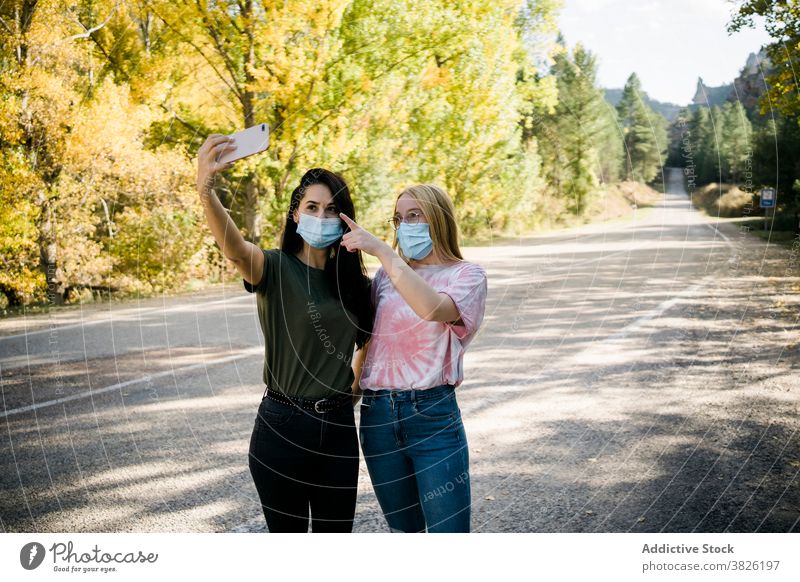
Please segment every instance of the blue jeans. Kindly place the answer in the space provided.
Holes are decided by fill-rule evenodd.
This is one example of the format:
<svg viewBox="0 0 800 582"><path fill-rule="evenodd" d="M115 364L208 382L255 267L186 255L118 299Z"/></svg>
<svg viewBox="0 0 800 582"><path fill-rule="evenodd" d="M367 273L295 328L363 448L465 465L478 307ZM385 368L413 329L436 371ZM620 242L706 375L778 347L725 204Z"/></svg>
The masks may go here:
<svg viewBox="0 0 800 582"><path fill-rule="evenodd" d="M359 436L365 460L377 498L391 531L403 532L454 532L468 532L470 528L470 492L468 447L453 385L441 385L423 390L365 390L360 410Z"/></svg>

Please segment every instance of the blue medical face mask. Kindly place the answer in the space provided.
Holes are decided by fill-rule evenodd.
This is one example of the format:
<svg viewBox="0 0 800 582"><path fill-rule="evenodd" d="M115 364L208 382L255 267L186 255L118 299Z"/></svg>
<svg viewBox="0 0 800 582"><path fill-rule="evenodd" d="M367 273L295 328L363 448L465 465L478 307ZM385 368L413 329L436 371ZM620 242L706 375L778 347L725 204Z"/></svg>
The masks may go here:
<svg viewBox="0 0 800 582"><path fill-rule="evenodd" d="M319 218L305 213L301 213L297 227L297 233L311 246L318 249L322 249L328 247L342 237L343 233L343 225L341 219L337 217L331 218Z"/></svg>
<svg viewBox="0 0 800 582"><path fill-rule="evenodd" d="M397 231L398 242L403 253L408 259L419 260L424 258L431 253L433 247L433 243L430 235L428 223L407 224L406 222L402 222Z"/></svg>

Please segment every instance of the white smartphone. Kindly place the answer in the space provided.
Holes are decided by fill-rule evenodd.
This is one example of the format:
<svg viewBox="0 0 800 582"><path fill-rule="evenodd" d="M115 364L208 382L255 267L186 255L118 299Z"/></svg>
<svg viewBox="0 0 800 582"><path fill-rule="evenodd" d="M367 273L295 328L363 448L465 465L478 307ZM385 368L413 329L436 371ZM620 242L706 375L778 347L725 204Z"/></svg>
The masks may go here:
<svg viewBox="0 0 800 582"><path fill-rule="evenodd" d="M269 144L269 128L266 123L262 123L229 135L234 140L234 144L237 146L235 150L231 150L223 154L218 161L220 163L225 163L238 160L266 150Z"/></svg>

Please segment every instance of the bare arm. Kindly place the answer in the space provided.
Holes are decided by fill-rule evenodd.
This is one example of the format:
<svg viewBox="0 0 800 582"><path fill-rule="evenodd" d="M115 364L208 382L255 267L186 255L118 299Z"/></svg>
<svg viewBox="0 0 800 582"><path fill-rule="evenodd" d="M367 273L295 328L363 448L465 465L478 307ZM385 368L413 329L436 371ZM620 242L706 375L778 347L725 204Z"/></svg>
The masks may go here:
<svg viewBox="0 0 800 582"><path fill-rule="evenodd" d="M387 244L360 226L343 213L339 215L351 230L343 236L342 243L349 251L361 250L378 258L394 286L406 302L419 317L425 320L450 322L457 321L460 317L457 307L449 295L437 292L421 277Z"/></svg>
<svg viewBox="0 0 800 582"><path fill-rule="evenodd" d="M395 288L405 301L420 318L429 321L437 321L452 322L459 319L460 315L456 306L451 297L445 293L437 292L402 259L389 245L384 243L385 248L381 250L377 256Z"/></svg>
<svg viewBox="0 0 800 582"><path fill-rule="evenodd" d="M362 374L363 366L370 343L369 341L360 349L356 350L353 361L354 381L352 385L353 399L353 405L355 406L358 402L362 393L360 386L360 379Z"/></svg>
<svg viewBox="0 0 800 582"><path fill-rule="evenodd" d="M263 274L264 258L261 249L244 238L212 189L213 176L218 172L231 167L233 163L223 164L216 162L216 158L223 153L236 147L231 145L228 137L220 134L211 134L198 151L198 163L197 186L207 222L214 239L225 257L230 260L245 280L254 285L260 281Z"/></svg>

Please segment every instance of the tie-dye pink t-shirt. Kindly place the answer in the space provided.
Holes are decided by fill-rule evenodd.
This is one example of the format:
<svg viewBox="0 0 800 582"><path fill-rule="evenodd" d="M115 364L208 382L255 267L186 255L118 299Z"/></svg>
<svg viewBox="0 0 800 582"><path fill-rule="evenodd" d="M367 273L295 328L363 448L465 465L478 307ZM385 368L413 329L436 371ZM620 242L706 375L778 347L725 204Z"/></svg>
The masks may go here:
<svg viewBox="0 0 800 582"><path fill-rule="evenodd" d="M459 385L463 380L463 353L483 321L487 291L486 272L479 265L465 261L439 265L418 265L413 268L435 291L449 294L459 311L461 322L455 323L423 320L415 313L398 292L382 267L377 271L372 284L372 300L376 310L372 337L360 380L361 389L424 389L443 384Z"/></svg>

